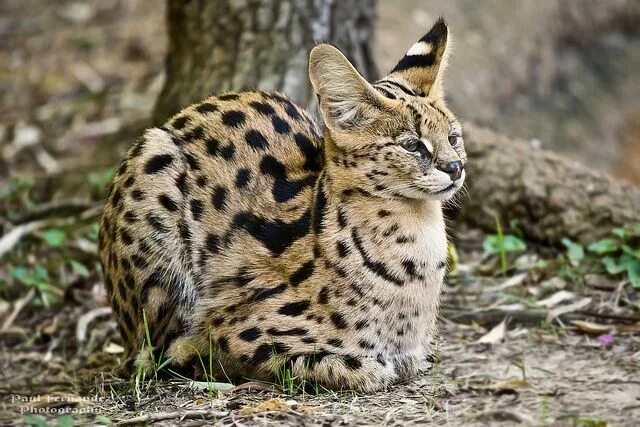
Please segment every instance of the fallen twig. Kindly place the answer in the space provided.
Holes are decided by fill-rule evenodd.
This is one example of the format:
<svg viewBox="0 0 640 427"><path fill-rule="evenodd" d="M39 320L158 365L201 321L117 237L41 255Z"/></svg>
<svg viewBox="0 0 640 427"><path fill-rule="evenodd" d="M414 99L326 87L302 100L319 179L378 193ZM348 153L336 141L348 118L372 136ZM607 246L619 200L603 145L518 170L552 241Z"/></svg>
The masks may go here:
<svg viewBox="0 0 640 427"><path fill-rule="evenodd" d="M29 292L23 297L15 301L14 307L12 312L7 318L3 324L0 332L6 331L13 323L15 319L25 306L29 304L30 301L34 298L35 294L35 289L31 288Z"/></svg>
<svg viewBox="0 0 640 427"><path fill-rule="evenodd" d="M82 315L78 320L76 328L76 338L79 343L84 343L87 338L87 330L90 323L94 320L99 317L110 315L112 311L110 307L101 307L92 310Z"/></svg>
<svg viewBox="0 0 640 427"><path fill-rule="evenodd" d="M123 425L140 424L150 422L154 422L172 419L184 420L185 419L194 419L201 418L205 419L210 418L220 418L228 416L228 412L224 411L196 410L187 410L185 411L163 412L152 413L119 421L116 425Z"/></svg>

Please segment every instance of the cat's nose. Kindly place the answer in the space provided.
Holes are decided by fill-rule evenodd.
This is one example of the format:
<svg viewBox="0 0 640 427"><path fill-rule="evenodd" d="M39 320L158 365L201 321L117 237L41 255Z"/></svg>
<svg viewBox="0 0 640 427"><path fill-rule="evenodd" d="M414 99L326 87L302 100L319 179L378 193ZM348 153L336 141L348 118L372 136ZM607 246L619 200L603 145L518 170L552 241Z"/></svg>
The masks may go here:
<svg viewBox="0 0 640 427"><path fill-rule="evenodd" d="M460 178L462 174L463 168L462 162L458 160L459 161L454 161L443 164L438 169L448 174L452 180L452 181L456 181Z"/></svg>

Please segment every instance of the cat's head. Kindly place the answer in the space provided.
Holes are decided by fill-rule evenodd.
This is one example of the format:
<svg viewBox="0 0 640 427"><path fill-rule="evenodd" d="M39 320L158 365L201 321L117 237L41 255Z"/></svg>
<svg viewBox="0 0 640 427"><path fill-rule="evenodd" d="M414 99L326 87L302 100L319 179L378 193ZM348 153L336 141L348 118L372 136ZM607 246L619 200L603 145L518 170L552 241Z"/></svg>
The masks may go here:
<svg viewBox="0 0 640 427"><path fill-rule="evenodd" d="M317 45L311 52L309 66L310 79L317 94L327 130L327 138L325 143L327 168L331 178L346 187L356 187L378 196L393 198L432 199L447 200L464 184L466 156L460 123L446 106L443 93L442 78L447 59L448 29L443 20L439 20L426 35L411 47L397 65L386 77L372 84L365 80L338 49L328 44Z"/></svg>

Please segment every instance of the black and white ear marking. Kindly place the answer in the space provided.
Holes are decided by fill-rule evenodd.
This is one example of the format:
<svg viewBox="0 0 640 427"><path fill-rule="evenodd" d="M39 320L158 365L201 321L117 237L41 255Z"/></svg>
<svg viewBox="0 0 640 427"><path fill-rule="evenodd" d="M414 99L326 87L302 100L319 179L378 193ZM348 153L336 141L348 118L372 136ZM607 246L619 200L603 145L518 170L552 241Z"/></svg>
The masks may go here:
<svg viewBox="0 0 640 427"><path fill-rule="evenodd" d="M415 93L436 96L441 95L441 78L442 72L445 66L448 42L448 29L446 24L441 17L434 25L429 32L411 47L390 73L389 77L403 80Z"/></svg>
<svg viewBox="0 0 640 427"><path fill-rule="evenodd" d="M392 71L392 73L401 71L416 67L420 68L433 66L438 61L442 58L447 42L448 30L446 24L441 17L434 25L429 32L410 48L404 56Z"/></svg>

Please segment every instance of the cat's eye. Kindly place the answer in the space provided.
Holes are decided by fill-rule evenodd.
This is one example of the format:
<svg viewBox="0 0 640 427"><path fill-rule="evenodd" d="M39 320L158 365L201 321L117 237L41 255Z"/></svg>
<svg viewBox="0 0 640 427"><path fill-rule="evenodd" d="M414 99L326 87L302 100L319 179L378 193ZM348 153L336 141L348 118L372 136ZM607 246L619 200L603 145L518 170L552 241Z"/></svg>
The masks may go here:
<svg viewBox="0 0 640 427"><path fill-rule="evenodd" d="M459 144L461 137L458 135L449 135L448 140L451 146L455 147L456 146Z"/></svg>
<svg viewBox="0 0 640 427"><path fill-rule="evenodd" d="M410 152L414 152L418 149L419 145L419 141L416 139L410 139L402 143L402 147L406 150Z"/></svg>

